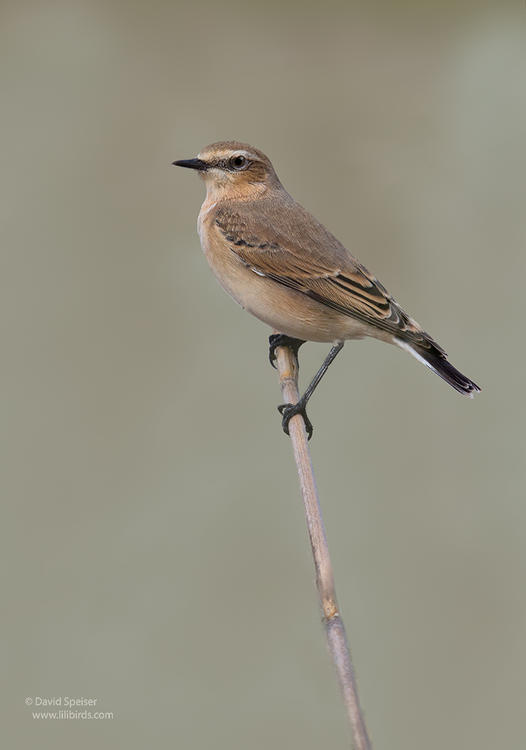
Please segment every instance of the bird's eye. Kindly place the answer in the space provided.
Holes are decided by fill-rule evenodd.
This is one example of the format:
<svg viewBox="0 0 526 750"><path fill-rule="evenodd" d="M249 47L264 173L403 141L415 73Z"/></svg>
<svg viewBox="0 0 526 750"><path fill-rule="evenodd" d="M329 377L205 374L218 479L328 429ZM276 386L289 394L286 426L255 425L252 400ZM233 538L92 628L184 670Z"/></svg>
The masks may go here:
<svg viewBox="0 0 526 750"><path fill-rule="evenodd" d="M230 163L231 167L235 170L240 171L244 169L248 166L248 160L242 155L236 155L230 159Z"/></svg>

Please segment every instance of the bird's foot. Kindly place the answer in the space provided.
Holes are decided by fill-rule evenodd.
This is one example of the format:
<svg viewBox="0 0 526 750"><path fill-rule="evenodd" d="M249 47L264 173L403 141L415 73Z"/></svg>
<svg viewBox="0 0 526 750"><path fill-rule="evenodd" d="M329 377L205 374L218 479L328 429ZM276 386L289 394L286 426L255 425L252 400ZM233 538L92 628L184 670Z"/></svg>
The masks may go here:
<svg viewBox="0 0 526 750"><path fill-rule="evenodd" d="M276 369L276 358L275 349L281 346L286 346L293 350L296 358L300 347L306 341L290 337L284 334L273 334L269 336L269 360L271 365Z"/></svg>
<svg viewBox="0 0 526 750"><path fill-rule="evenodd" d="M291 418L298 414L300 414L303 418L309 441L311 439L313 432L313 427L311 422L306 413L306 401L301 399L295 404L283 404L277 407L282 417L282 427L286 435L289 435L289 422Z"/></svg>

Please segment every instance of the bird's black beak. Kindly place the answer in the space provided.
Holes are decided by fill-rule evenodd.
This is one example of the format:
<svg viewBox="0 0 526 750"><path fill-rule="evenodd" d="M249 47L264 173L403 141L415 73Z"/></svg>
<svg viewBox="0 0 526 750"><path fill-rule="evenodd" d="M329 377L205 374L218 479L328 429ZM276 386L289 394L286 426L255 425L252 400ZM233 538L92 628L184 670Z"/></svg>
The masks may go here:
<svg viewBox="0 0 526 750"><path fill-rule="evenodd" d="M208 167L207 163L198 158L192 158L194 159L180 160L174 161L173 165L184 167L201 171L205 171Z"/></svg>

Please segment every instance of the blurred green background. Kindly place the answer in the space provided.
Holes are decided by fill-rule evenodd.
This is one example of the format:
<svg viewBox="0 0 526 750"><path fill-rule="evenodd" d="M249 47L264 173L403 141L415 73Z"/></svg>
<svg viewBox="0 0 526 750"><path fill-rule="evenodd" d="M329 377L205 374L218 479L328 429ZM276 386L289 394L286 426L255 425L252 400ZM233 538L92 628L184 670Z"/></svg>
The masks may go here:
<svg viewBox="0 0 526 750"><path fill-rule="evenodd" d="M523 748L526 686L524 351L526 38L524 5L465 3L214 3L3 0L0 13L0 79L2 92L1 245L2 409L3 729L6 746L21 748L191 748L346 747L350 737L320 624L310 553L290 445L279 427L277 374L267 365L267 328L234 305L215 282L202 255L194 227L204 191L196 176L170 166L219 138L247 140L270 155L286 188L341 239L448 351L454 364L485 388L474 401L463 399L406 354L375 342L349 343L314 398L309 412L316 428L312 449L342 611L347 625L369 730L376 750ZM24 697L79 696L98 698L97 710L115 712L113 721L36 721ZM314 372L328 348L314 343L302 350L302 382Z"/></svg>

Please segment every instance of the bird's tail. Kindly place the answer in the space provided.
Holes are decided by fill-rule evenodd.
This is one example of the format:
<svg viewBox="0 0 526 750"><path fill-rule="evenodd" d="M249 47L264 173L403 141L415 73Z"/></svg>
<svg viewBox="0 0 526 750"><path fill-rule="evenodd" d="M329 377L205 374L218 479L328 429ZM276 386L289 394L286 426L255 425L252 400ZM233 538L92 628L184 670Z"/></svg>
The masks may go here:
<svg viewBox="0 0 526 750"><path fill-rule="evenodd" d="M424 364L443 379L458 392L463 395L473 398L475 392L479 392L482 389L458 370L448 361L444 352L432 342L429 348L409 343L400 339L395 339L398 345Z"/></svg>

